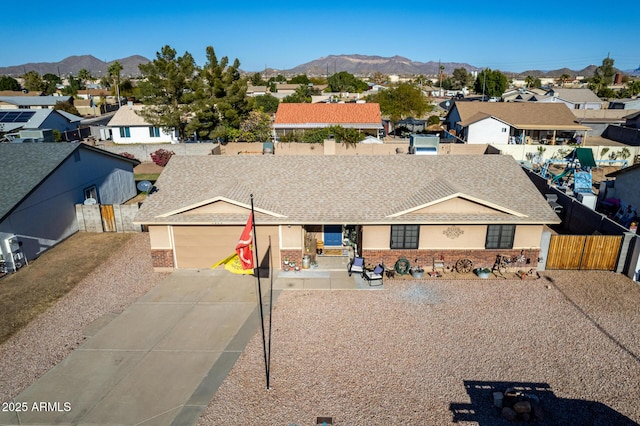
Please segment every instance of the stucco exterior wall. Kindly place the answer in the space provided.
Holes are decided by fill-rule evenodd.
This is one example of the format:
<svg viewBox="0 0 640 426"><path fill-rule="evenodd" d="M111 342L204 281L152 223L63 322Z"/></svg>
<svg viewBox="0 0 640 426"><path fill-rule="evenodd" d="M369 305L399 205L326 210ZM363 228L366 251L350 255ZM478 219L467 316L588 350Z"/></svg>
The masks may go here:
<svg viewBox="0 0 640 426"><path fill-rule="evenodd" d="M127 144L150 143L177 143L178 139L175 132L168 133L161 129L160 130L159 137L150 137L149 130L150 126L123 126L129 128L130 137L122 137L120 134L120 127L112 127L112 134L113 142L117 144Z"/></svg>
<svg viewBox="0 0 640 426"><path fill-rule="evenodd" d="M302 234L303 236L302 226L298 225L293 225L289 226L280 226L281 242L281 249L288 250L302 250Z"/></svg>
<svg viewBox="0 0 640 426"><path fill-rule="evenodd" d="M514 249L519 249L540 248L541 241L543 229L544 229L542 225L518 225L516 229L513 246Z"/></svg>
<svg viewBox="0 0 640 426"><path fill-rule="evenodd" d="M498 120L491 118L486 118L486 119L479 121L468 126L466 137L467 143L472 144L490 144L501 145L508 144L509 140L509 130L510 126Z"/></svg>
<svg viewBox="0 0 640 426"><path fill-rule="evenodd" d="M151 249L172 249L173 247L172 239L170 230L170 226L148 226L148 230L150 241L150 245Z"/></svg>

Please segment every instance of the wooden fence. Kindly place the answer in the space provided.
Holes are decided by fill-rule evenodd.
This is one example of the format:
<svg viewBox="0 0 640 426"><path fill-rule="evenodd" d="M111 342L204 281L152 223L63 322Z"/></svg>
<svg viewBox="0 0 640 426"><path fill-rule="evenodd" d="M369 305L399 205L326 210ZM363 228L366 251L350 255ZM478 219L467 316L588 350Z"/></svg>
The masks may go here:
<svg viewBox="0 0 640 426"><path fill-rule="evenodd" d="M615 270L620 250L622 239L622 235L552 235L549 246L546 265L546 269L577 270L604 270L611 271Z"/></svg>

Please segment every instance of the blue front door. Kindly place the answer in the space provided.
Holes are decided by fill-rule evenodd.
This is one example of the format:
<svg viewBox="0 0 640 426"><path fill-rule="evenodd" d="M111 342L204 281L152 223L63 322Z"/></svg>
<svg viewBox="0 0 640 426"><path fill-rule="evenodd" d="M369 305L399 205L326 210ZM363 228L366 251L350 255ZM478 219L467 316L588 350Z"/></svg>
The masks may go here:
<svg viewBox="0 0 640 426"><path fill-rule="evenodd" d="M342 246L342 225L324 225L324 246Z"/></svg>

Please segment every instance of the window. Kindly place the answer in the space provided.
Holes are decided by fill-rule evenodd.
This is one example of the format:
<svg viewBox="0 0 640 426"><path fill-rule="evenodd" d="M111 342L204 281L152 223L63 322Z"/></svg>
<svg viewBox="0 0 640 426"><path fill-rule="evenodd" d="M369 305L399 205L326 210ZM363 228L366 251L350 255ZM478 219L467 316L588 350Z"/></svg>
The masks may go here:
<svg viewBox="0 0 640 426"><path fill-rule="evenodd" d="M487 230L485 249L513 249L513 244L515 232L515 225L488 225Z"/></svg>
<svg viewBox="0 0 640 426"><path fill-rule="evenodd" d="M90 198L95 200L98 201L97 189L95 185L84 189L84 198L85 200L90 199Z"/></svg>
<svg viewBox="0 0 640 426"><path fill-rule="evenodd" d="M120 137L125 138L129 138L130 136L130 128L128 127L121 127L119 128L120 132Z"/></svg>
<svg viewBox="0 0 640 426"><path fill-rule="evenodd" d="M149 127L149 136L153 138L156 137L160 137L160 129L157 127Z"/></svg>
<svg viewBox="0 0 640 426"><path fill-rule="evenodd" d="M391 249L418 249L419 235L419 225L391 225L391 243L390 245Z"/></svg>

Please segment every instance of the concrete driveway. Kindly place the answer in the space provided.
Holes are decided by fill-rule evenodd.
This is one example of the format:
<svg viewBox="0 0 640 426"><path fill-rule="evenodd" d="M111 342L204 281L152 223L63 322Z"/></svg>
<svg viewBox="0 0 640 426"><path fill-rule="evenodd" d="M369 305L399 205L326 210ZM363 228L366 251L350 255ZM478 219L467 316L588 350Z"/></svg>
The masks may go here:
<svg viewBox="0 0 640 426"><path fill-rule="evenodd" d="M0 425L68 424L79 425L194 425L253 335L260 330L257 285L254 276L236 275L220 270L183 270L175 272L119 314L109 314L95 321L85 329L86 342L18 396L11 410L0 412ZM360 277L348 277L346 271L301 271L297 273L283 273L274 279L274 300L282 289L351 289L368 287ZM262 278L263 301L266 310L269 303L269 278Z"/></svg>
<svg viewBox="0 0 640 426"><path fill-rule="evenodd" d="M251 276L233 275L225 271L189 270L174 273L120 314L113 314L100 318L85 330L86 342L15 399L22 411L0 412L0 424L140 424L167 425L194 424L250 339L259 328L256 280Z"/></svg>

